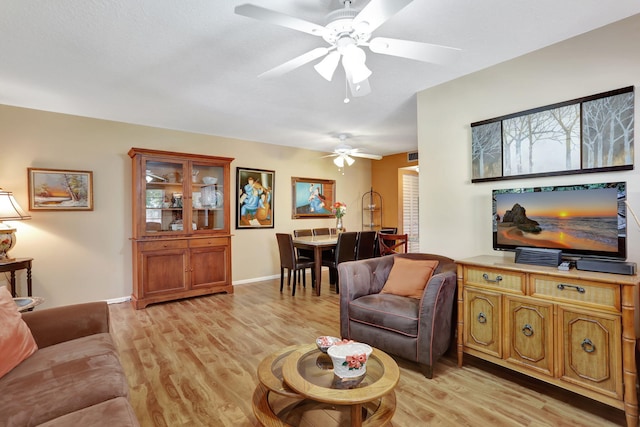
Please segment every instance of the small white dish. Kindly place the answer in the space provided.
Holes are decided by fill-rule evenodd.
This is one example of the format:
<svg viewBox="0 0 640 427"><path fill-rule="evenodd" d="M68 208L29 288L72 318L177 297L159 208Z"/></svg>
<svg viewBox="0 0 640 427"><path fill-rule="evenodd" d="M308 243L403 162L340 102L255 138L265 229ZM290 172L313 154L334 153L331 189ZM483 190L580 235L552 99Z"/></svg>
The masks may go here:
<svg viewBox="0 0 640 427"><path fill-rule="evenodd" d="M319 349L323 352L326 353L329 348L330 347L341 341L341 339L337 337L329 336L321 336L316 339L316 344Z"/></svg>
<svg viewBox="0 0 640 427"><path fill-rule="evenodd" d="M13 297L14 301L18 307L24 307L34 302L34 299L29 297L16 297L18 298L14 298Z"/></svg>

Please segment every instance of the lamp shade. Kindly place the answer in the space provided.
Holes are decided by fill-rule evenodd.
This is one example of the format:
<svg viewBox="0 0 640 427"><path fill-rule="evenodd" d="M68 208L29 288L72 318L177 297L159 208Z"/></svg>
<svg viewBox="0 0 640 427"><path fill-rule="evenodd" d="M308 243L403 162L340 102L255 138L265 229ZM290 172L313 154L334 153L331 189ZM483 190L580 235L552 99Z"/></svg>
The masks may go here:
<svg viewBox="0 0 640 427"><path fill-rule="evenodd" d="M370 77L372 73L365 64L366 58L365 52L360 48L354 45L348 45L343 50L343 54L342 63L346 73L354 84L360 83Z"/></svg>
<svg viewBox="0 0 640 427"><path fill-rule="evenodd" d="M8 261L13 259L8 256L8 251L14 247L16 242L15 233L16 229L1 222L4 221L9 221L30 219L32 217L25 213L14 198L12 193L4 190L0 189L0 261Z"/></svg>
<svg viewBox="0 0 640 427"><path fill-rule="evenodd" d="M0 189L0 221L4 221L21 220L31 219L30 215L24 212L24 211L19 205L11 192Z"/></svg>
<svg viewBox="0 0 640 427"><path fill-rule="evenodd" d="M339 156L335 157L333 161L336 166L340 168L344 167L345 163L346 162L348 166L352 166L355 161L354 159L346 154L340 154Z"/></svg>
<svg viewBox="0 0 640 427"><path fill-rule="evenodd" d="M326 56L323 60L314 66L315 70L324 78L329 81L331 81L334 73L338 65L341 55L337 51L333 51Z"/></svg>

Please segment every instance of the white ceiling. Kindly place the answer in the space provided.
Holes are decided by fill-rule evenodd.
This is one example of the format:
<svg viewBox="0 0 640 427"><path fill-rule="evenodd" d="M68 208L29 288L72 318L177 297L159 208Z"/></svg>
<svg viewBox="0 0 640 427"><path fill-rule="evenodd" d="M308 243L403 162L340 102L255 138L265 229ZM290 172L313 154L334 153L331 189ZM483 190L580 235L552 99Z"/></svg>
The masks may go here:
<svg viewBox="0 0 640 427"><path fill-rule="evenodd" d="M344 132L353 136L347 143L366 152L384 155L417 150L416 92L639 13L640 0L561 0L415 0L376 30L374 36L392 37L462 48L461 56L453 65L441 66L367 52L372 93L344 104L344 76L337 73L332 83L320 78L310 63L274 80L257 79L257 75L316 47L326 46L321 38L234 14L235 5L251 3L324 25L327 12L342 7L340 0L0 0L0 103L83 116L311 149L329 152L339 143L337 135ZM369 0L353 0L353 8L361 9Z"/></svg>

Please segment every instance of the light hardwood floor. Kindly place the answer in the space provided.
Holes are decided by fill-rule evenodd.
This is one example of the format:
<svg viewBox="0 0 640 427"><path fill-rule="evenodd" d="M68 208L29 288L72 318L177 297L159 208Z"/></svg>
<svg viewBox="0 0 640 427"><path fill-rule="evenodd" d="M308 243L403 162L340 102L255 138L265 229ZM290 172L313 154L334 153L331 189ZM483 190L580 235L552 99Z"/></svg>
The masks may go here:
<svg viewBox="0 0 640 427"><path fill-rule="evenodd" d="M285 346L314 342L318 335L339 335L339 296L324 282L321 297L314 296L310 286L298 289L294 298L287 289L281 295L278 280L236 286L234 295L220 294L155 305L136 311L127 303L110 305L112 330L130 386L131 401L142 426L257 426L250 402L257 382L256 368L264 357ZM433 380L426 379L413 363L396 358L401 370L401 379L396 389L397 409L392 421L394 427L436 426L625 426L624 412L467 356L463 367L459 369L450 354L436 363Z"/></svg>

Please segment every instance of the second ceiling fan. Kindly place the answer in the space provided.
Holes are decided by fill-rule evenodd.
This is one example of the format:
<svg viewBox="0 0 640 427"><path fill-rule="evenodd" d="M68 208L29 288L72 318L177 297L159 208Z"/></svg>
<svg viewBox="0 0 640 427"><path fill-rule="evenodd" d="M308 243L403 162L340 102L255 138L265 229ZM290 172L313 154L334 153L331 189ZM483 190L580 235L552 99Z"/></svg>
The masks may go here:
<svg viewBox="0 0 640 427"><path fill-rule="evenodd" d="M313 67L324 78L331 81L340 61L344 69L347 82L353 96L363 96L371 92L368 79L372 72L365 64L366 54L362 47L366 47L372 52L406 58L430 63L443 64L450 63L457 55L460 49L413 41L381 37L371 38L373 31L414 0L372 0L360 11L351 9L352 0L343 0L344 8L330 12L327 16L327 24L323 26L275 11L251 4L238 5L235 9L235 13L244 16L268 22L323 38L329 45L316 48L263 73L258 77L277 77L317 59L325 57Z"/></svg>
<svg viewBox="0 0 640 427"><path fill-rule="evenodd" d="M335 157L333 160L334 164L340 168L344 168L345 163L350 167L355 161L353 157L365 158L375 160L381 160L382 156L374 154L365 153L356 148L353 148L346 144L347 134L340 134L338 137L341 143L335 148L333 153L322 157L324 158L329 157Z"/></svg>

